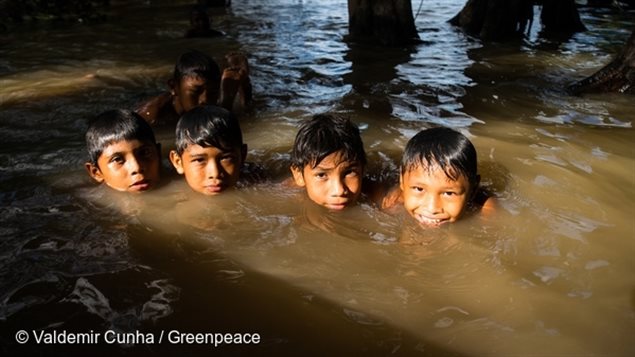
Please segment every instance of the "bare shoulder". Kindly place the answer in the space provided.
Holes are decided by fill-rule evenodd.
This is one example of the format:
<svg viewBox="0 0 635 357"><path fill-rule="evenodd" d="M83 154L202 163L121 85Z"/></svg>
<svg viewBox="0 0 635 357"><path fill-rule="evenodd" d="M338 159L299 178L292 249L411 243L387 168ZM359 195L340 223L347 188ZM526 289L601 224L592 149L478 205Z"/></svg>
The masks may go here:
<svg viewBox="0 0 635 357"><path fill-rule="evenodd" d="M480 188L476 194L474 201L475 205L480 208L480 213L487 215L493 214L498 208L497 200L495 196L490 192L487 191L487 190Z"/></svg>
<svg viewBox="0 0 635 357"><path fill-rule="evenodd" d="M135 111L144 118L147 122L151 124L155 124L159 121L159 117L161 113L165 111L165 106L172 106L172 96L170 92L166 92L154 97L149 99L137 105Z"/></svg>
<svg viewBox="0 0 635 357"><path fill-rule="evenodd" d="M495 213L499 208L499 206L495 197L491 196L486 199L481 208L481 213L485 215L490 215Z"/></svg>

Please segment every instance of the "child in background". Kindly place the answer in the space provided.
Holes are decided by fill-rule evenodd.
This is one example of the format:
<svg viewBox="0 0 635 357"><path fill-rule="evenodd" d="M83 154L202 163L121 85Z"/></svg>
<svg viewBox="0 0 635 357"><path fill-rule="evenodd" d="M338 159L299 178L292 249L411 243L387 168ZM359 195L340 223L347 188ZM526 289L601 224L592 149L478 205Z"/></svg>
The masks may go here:
<svg viewBox="0 0 635 357"><path fill-rule="evenodd" d="M207 104L216 104L218 100L221 75L219 66L213 59L199 51L191 50L180 55L175 66L173 76L168 82L170 91L162 94L140 105L135 111L141 115L147 122L153 125L162 124L171 124L176 123L182 114L197 106Z"/></svg>
<svg viewBox="0 0 635 357"><path fill-rule="evenodd" d="M224 33L213 29L211 29L211 22L206 7L202 5L196 5L191 8L190 14L190 27L187 31L185 35L186 38L204 37L214 37L226 35Z"/></svg>
<svg viewBox="0 0 635 357"><path fill-rule="evenodd" d="M97 182L102 183L118 191L139 193L153 188L158 184L160 177L160 147L156 142L152 129L144 119L134 112L127 110L111 110L103 113L90 121L85 137L90 160L85 165L89 175Z"/></svg>
<svg viewBox="0 0 635 357"><path fill-rule="evenodd" d="M178 122L176 129L176 150L170 151L170 160L178 173L184 175L187 182L191 189L205 195L216 195L235 185L239 178L241 169L245 161L247 150L247 145L243 143L242 133L237 119L228 111L219 107L206 105L195 108L185 113Z"/></svg>
<svg viewBox="0 0 635 357"><path fill-rule="evenodd" d="M469 139L460 133L448 128L439 127L421 131L411 139L407 144L402 158L399 188L394 190L385 197L382 203L382 208L389 208L399 203L403 203L405 210L423 226L436 226L456 221L469 211L473 211L481 208L491 209L494 203L479 186L480 177L477 173L477 153Z"/></svg>
<svg viewBox="0 0 635 357"><path fill-rule="evenodd" d="M362 182L366 160L363 144L358 127L349 120L338 115L326 114L319 114L302 124L296 136L291 156L291 170L295 183L301 187L305 187L308 197L317 204L330 210L339 211L356 203L362 191Z"/></svg>

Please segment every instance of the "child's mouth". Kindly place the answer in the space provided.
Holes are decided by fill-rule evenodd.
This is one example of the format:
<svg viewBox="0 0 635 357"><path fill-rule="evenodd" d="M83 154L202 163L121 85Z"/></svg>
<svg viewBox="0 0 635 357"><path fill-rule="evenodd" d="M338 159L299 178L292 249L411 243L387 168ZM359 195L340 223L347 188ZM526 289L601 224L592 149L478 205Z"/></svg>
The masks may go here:
<svg viewBox="0 0 635 357"><path fill-rule="evenodd" d="M347 207L347 203L340 203L336 204L326 204L326 207L330 209L331 210L338 210L336 211L342 210Z"/></svg>
<svg viewBox="0 0 635 357"><path fill-rule="evenodd" d="M205 192L209 194L215 194L219 193L223 190L223 186L219 184L220 185L208 185L204 187Z"/></svg>
<svg viewBox="0 0 635 357"><path fill-rule="evenodd" d="M422 215L415 215L415 218L420 224L428 226L438 226L446 222L446 219L435 219L426 217Z"/></svg>
<svg viewBox="0 0 635 357"><path fill-rule="evenodd" d="M144 191L148 190L151 186L151 184L150 180L145 179L136 182L131 185L130 188L133 191Z"/></svg>

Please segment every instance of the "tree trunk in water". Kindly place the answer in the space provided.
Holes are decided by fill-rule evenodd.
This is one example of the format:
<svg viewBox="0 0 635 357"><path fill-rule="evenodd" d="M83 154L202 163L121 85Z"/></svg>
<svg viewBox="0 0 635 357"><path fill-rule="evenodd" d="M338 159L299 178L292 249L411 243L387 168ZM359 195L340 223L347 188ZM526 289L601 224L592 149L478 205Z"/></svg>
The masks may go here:
<svg viewBox="0 0 635 357"><path fill-rule="evenodd" d="M573 93L578 94L589 92L615 92L635 94L635 29L620 54L611 62L600 70L591 76L568 87Z"/></svg>
<svg viewBox="0 0 635 357"><path fill-rule="evenodd" d="M586 30L580 19L575 0L546 0L542 1L532 0L469 0L461 11L449 22L464 29L467 33L485 40L504 40L521 37L530 29L533 18L533 7L535 3L542 3L541 20L544 32L552 34L570 34Z"/></svg>
<svg viewBox="0 0 635 357"><path fill-rule="evenodd" d="M575 0L547 0L543 2L541 17L541 21L544 32L552 34L572 34L572 33L585 31L586 29L580 19Z"/></svg>
<svg viewBox="0 0 635 357"><path fill-rule="evenodd" d="M503 40L521 37L530 25L533 18L533 0L468 0L467 4L463 8L460 13L450 20L451 24L463 28L467 33L478 37L484 40Z"/></svg>
<svg viewBox="0 0 635 357"><path fill-rule="evenodd" d="M354 41L367 42L378 42L386 46L410 44L419 42L419 37L414 22L414 18L412 12L411 0L348 0L349 22L349 38Z"/></svg>

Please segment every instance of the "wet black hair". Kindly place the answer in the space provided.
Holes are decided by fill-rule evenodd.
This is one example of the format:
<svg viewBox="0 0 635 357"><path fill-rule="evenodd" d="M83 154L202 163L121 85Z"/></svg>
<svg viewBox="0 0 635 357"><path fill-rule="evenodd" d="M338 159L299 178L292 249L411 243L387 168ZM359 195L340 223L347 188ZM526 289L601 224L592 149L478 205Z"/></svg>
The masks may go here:
<svg viewBox="0 0 635 357"><path fill-rule="evenodd" d="M188 145L196 144L206 148L212 146L225 151L230 151L236 148L241 148L243 144L242 132L237 119L232 113L223 108L210 105L205 105L194 108L182 115L177 124L175 133L176 139L176 151L181 156Z"/></svg>
<svg viewBox="0 0 635 357"><path fill-rule="evenodd" d="M347 118L336 114L318 114L302 123L296 136L291 155L291 166L302 171L306 165L310 165L314 168L326 157L335 152L342 151L343 159L347 161L355 161L360 162L364 167L366 164L366 156L362 140L360 134L359 128Z"/></svg>
<svg viewBox="0 0 635 357"><path fill-rule="evenodd" d="M472 185L478 183L477 164L477 153L471 141L464 135L452 129L443 127L437 127L421 131L408 141L402 159L401 169L403 174L419 167L429 170L439 167L443 170L447 177L453 180L457 180L461 175L465 176Z"/></svg>
<svg viewBox="0 0 635 357"><path fill-rule="evenodd" d="M220 67L218 65L211 57L197 50L189 50L189 51L182 53L177 60L174 70L173 79L178 83L182 78L190 76L198 76L214 83L220 83L221 77Z"/></svg>
<svg viewBox="0 0 635 357"><path fill-rule="evenodd" d="M86 144L90 161L95 165L106 147L116 142L123 140L129 141L134 140L156 144L154 133L150 125L138 114L129 110L116 109L106 111L100 114L89 121L89 126L85 135Z"/></svg>

